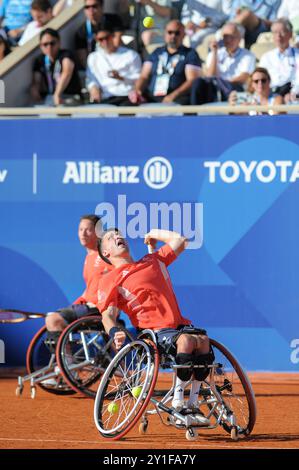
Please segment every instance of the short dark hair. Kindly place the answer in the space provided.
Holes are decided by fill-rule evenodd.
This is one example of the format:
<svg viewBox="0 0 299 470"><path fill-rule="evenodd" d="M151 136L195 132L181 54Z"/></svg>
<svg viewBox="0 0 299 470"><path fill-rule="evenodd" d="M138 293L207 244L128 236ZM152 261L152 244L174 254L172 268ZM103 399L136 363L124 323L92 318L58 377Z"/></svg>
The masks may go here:
<svg viewBox="0 0 299 470"><path fill-rule="evenodd" d="M50 8L52 11L52 7L50 2L48 1L50 0L33 0L31 5L31 9L34 10L42 11L43 12L47 12Z"/></svg>
<svg viewBox="0 0 299 470"><path fill-rule="evenodd" d="M103 6L103 0L94 0L94 2L100 4L98 5ZM86 3L86 0L84 0L84 3Z"/></svg>
<svg viewBox="0 0 299 470"><path fill-rule="evenodd" d="M95 26L94 34L96 35L100 32L106 32L113 36L114 32L114 31L110 23L108 22L102 21Z"/></svg>
<svg viewBox="0 0 299 470"><path fill-rule="evenodd" d="M115 227L113 228L114 227L110 228L109 228L102 232L101 236L98 240L98 251L99 255L103 261L104 261L108 264L112 265L112 264L109 259L104 256L102 252L102 240L106 233L110 232L111 231L119 232L119 229Z"/></svg>
<svg viewBox="0 0 299 470"><path fill-rule="evenodd" d="M39 37L41 41L42 37L47 34L59 40L60 40L60 36L58 32L58 31L55 30L51 28L46 28L41 32Z"/></svg>
<svg viewBox="0 0 299 470"><path fill-rule="evenodd" d="M80 223L83 220L87 220L91 221L94 225L95 227L97 223L100 219L101 218L94 214L85 214L87 215L82 215L80 218Z"/></svg>

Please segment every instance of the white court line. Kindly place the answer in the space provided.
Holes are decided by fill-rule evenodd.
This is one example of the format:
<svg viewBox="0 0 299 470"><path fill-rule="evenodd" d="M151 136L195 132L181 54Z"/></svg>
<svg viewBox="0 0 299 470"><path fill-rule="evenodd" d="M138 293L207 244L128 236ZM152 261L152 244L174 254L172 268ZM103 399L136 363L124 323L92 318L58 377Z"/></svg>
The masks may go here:
<svg viewBox="0 0 299 470"><path fill-rule="evenodd" d="M37 155L35 152L33 155L33 185L32 190L34 195L38 194L37 193Z"/></svg>
<svg viewBox="0 0 299 470"><path fill-rule="evenodd" d="M70 440L65 440L45 439L11 438L0 438L0 441L31 442L65 443L82 444L97 444L99 445L103 443L103 441L92 441ZM239 446L226 446L217 444L213 445L199 444L189 444L189 446L180 442L179 447L170 446L165 449L179 449L183 447L191 450L194 448L212 448L216 450L219 448L230 449L254 449L252 450L261 449L273 449L273 447L257 447L249 446L251 447ZM141 444L137 441L133 441L127 442L122 441L121 444L113 441L109 441L109 445L117 445L121 447L124 445L128 445L132 446ZM152 450L151 447L145 450ZM159 450L164 450L162 449L156 449ZM106 441L108 445L108 441Z"/></svg>

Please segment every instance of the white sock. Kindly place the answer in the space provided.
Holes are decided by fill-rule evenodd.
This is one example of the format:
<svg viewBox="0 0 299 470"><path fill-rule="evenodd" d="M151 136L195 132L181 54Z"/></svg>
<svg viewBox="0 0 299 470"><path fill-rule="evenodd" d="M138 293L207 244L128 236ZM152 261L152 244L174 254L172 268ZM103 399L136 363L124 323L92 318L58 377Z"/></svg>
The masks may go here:
<svg viewBox="0 0 299 470"><path fill-rule="evenodd" d="M192 380L190 394L188 402L188 406L197 405L198 401L198 397L202 381L194 380Z"/></svg>
<svg viewBox="0 0 299 470"><path fill-rule="evenodd" d="M183 381L178 377L177 376L175 386L173 399L172 402L172 406L174 406L174 407L180 402L184 402L184 391L187 384L187 381Z"/></svg>

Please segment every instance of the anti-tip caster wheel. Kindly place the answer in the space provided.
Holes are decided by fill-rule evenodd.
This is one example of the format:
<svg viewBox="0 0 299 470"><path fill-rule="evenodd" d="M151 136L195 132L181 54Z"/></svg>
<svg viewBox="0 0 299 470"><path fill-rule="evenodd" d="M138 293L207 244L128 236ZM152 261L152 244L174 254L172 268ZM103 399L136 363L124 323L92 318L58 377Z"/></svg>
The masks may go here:
<svg viewBox="0 0 299 470"><path fill-rule="evenodd" d="M34 399L36 396L36 388L35 386L31 386L31 390L30 393L31 399Z"/></svg>
<svg viewBox="0 0 299 470"><path fill-rule="evenodd" d="M22 395L23 391L23 387L17 386L16 390L15 391L16 396L18 397Z"/></svg>
<svg viewBox="0 0 299 470"><path fill-rule="evenodd" d="M196 429L192 428L188 428L186 432L186 439L190 441L194 441L197 440L198 434Z"/></svg>
<svg viewBox="0 0 299 470"><path fill-rule="evenodd" d="M237 441L239 440L239 436L237 427L235 426L234 425L231 429L230 436L231 434L231 438L233 441Z"/></svg>
<svg viewBox="0 0 299 470"><path fill-rule="evenodd" d="M143 435L147 433L148 427L148 422L146 421L144 421L140 423L139 428L139 434L142 434Z"/></svg>

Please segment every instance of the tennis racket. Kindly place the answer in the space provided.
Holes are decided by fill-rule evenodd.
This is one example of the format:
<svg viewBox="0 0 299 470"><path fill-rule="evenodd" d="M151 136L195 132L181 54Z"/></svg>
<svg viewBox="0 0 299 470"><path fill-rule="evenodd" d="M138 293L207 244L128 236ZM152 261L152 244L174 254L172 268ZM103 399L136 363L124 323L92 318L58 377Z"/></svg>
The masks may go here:
<svg viewBox="0 0 299 470"><path fill-rule="evenodd" d="M41 313L24 311L15 309L0 309L0 323L19 323L25 321L29 319L44 318L47 314Z"/></svg>

